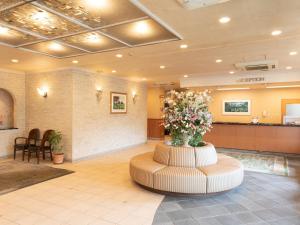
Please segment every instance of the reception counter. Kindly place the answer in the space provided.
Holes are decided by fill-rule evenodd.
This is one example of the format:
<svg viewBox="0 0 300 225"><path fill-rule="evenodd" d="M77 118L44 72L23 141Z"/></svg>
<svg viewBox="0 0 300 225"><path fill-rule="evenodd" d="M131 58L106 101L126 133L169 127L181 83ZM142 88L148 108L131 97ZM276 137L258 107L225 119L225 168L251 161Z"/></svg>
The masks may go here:
<svg viewBox="0 0 300 225"><path fill-rule="evenodd" d="M211 131L204 136L204 140L213 143L216 147L231 148L248 150L265 151L271 152L294 153L300 154L300 125L265 124L237 123L215 122Z"/></svg>

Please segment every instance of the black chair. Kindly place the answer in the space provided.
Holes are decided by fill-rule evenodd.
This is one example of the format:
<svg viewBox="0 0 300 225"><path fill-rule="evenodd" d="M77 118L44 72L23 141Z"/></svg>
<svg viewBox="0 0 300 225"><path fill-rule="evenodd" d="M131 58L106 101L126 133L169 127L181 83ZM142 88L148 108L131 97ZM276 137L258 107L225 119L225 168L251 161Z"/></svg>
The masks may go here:
<svg viewBox="0 0 300 225"><path fill-rule="evenodd" d="M42 151L44 161L45 159L46 153L50 154L50 158L52 162L52 151L51 146L49 142L49 140L50 134L55 130L48 130L44 132L42 140L39 140L37 145L29 145L28 148L28 163L30 160L32 152L33 153L35 153L37 158L37 163L39 164L40 151L41 153Z"/></svg>
<svg viewBox="0 0 300 225"><path fill-rule="evenodd" d="M23 151L23 162L24 160L24 155L27 148L28 150L28 146L31 145L33 146L37 144L37 140L40 139L40 130L36 128L29 131L28 137L19 137L15 138L14 151L14 159L16 159L16 152L19 151Z"/></svg>

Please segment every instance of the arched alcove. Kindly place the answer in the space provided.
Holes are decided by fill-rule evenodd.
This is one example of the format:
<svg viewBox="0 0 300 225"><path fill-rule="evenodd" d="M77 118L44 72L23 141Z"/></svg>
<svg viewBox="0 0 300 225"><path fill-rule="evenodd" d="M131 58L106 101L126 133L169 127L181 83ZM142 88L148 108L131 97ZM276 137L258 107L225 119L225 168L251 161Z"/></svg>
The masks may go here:
<svg viewBox="0 0 300 225"><path fill-rule="evenodd" d="M10 128L14 127L14 101L12 96L7 90L0 88L0 129L3 129Z"/></svg>

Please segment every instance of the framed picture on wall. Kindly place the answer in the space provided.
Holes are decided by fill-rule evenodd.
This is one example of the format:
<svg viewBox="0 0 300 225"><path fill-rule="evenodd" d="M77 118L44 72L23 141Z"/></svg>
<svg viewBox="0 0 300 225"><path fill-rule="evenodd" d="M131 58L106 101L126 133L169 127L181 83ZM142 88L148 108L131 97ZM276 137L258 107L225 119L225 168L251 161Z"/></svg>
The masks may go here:
<svg viewBox="0 0 300 225"><path fill-rule="evenodd" d="M127 93L111 92L110 97L110 112L113 114L126 114L127 112Z"/></svg>
<svg viewBox="0 0 300 225"><path fill-rule="evenodd" d="M223 115L251 115L251 101L249 100L224 100L223 103Z"/></svg>

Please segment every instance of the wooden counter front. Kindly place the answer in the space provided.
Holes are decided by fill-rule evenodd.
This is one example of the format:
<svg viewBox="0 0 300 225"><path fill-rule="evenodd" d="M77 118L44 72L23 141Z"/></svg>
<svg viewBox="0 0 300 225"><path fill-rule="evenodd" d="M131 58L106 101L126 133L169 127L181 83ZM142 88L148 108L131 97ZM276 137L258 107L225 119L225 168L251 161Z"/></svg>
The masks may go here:
<svg viewBox="0 0 300 225"><path fill-rule="evenodd" d="M162 125L164 121L163 119L150 119L149 117L147 125L147 134L149 139L164 139L164 135L165 131L164 126Z"/></svg>
<svg viewBox="0 0 300 225"><path fill-rule="evenodd" d="M213 143L216 147L240 149L262 151L276 152L291 153L295 153L300 154L300 126L267 126L261 125L219 124L214 124L212 130L204 136L204 140Z"/></svg>

